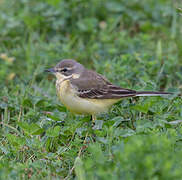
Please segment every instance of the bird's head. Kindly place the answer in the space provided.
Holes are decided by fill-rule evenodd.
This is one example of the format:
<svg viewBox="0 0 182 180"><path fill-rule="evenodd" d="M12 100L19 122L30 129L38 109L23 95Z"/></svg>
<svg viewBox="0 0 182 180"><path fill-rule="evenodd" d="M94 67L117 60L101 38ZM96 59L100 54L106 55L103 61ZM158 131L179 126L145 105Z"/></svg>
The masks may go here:
<svg viewBox="0 0 182 180"><path fill-rule="evenodd" d="M84 70L84 66L77 62L77 61L70 59L66 59L62 60L54 67L46 70L46 72L50 72L54 74L58 80L64 80L72 78L74 79L79 78L81 74Z"/></svg>

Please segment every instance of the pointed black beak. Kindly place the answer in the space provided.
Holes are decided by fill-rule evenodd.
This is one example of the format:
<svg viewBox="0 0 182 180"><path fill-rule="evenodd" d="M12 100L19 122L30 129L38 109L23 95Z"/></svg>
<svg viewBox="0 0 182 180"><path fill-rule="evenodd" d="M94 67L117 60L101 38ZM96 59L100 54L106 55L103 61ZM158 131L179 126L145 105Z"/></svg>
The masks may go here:
<svg viewBox="0 0 182 180"><path fill-rule="evenodd" d="M45 70L45 72L49 72L54 73L56 72L54 68L50 68L50 69Z"/></svg>

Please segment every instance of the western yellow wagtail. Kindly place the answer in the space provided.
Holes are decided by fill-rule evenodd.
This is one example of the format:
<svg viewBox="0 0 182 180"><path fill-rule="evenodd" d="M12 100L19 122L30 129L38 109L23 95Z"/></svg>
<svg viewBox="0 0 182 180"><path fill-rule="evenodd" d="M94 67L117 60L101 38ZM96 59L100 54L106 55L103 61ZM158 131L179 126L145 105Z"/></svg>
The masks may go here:
<svg viewBox="0 0 182 180"><path fill-rule="evenodd" d="M101 75L91 70L86 69L83 65L74 60L70 59L66 59L61 61L54 67L45 71L53 73L57 77L56 84L57 93L61 101L68 109L74 113L79 114L88 114L92 116L93 121L96 119L96 115L100 113L105 112L114 104L119 101L123 98L127 97L146 96L158 96L172 94L167 92L143 91L137 91L129 89L122 88L111 83L107 79Z"/></svg>

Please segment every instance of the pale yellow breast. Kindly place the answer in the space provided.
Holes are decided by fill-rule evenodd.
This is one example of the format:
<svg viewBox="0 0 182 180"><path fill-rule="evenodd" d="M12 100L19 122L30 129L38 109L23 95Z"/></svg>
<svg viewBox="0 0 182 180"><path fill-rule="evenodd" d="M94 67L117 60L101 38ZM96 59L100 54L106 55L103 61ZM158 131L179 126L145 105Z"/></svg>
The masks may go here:
<svg viewBox="0 0 182 180"><path fill-rule="evenodd" d="M71 111L78 114L99 114L99 113L107 111L109 107L118 101L120 100L116 99L95 99L81 98L77 96L75 90L71 85L69 82L69 80L66 80L61 83L62 84L57 83L57 92L60 99L63 104Z"/></svg>

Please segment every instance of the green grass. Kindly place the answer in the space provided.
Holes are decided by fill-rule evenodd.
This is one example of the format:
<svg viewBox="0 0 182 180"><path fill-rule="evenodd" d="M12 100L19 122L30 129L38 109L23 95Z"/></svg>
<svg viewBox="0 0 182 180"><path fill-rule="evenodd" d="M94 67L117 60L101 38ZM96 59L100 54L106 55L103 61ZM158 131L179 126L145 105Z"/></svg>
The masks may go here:
<svg viewBox="0 0 182 180"><path fill-rule="evenodd" d="M181 167L182 163L182 128L181 124L182 116L182 99L176 95L167 98L155 97L144 97L132 99L125 99L112 107L111 111L107 114L98 115L95 129L91 128L90 117L76 116L70 113L57 99L55 88L55 78L45 73L45 69L53 66L62 59L73 58L77 60L88 68L93 69L107 77L112 82L123 87L139 90L159 90L180 93L182 86L182 21L180 1L162 0L157 1L151 0L100 0L85 1L81 0L30 0L20 0L16 1L6 0L0 0L0 121L1 125L0 132L0 179L77 179L81 180L90 179L155 179L181 179L182 175Z"/></svg>

